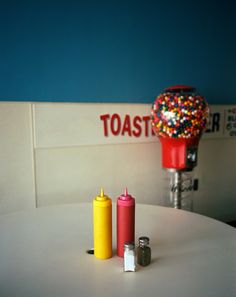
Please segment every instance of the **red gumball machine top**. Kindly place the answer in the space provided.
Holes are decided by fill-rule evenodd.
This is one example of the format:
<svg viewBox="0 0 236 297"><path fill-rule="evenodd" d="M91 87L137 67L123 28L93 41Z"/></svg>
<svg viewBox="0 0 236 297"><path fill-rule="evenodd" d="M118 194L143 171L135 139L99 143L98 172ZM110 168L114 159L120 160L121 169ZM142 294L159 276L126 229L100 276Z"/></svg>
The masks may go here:
<svg viewBox="0 0 236 297"><path fill-rule="evenodd" d="M178 85L166 89L157 97L152 107L151 114L151 119L154 132L159 138L162 144L162 163L164 168L180 170L191 170L197 165L197 148L199 140L206 126L209 113L208 105L204 98L196 92L196 89L190 86L182 85Z"/></svg>

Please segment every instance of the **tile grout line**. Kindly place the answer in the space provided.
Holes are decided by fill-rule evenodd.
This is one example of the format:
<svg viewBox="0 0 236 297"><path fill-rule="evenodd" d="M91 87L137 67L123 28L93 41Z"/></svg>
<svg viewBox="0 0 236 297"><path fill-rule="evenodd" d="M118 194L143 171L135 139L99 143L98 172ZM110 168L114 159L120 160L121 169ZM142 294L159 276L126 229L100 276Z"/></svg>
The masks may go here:
<svg viewBox="0 0 236 297"><path fill-rule="evenodd" d="M34 182L35 200L35 207L38 208L38 204L37 187L36 170L36 156L35 152L36 148L36 143L35 126L35 108L34 103L31 103L31 122L32 144L33 148L32 152L33 158L33 176Z"/></svg>

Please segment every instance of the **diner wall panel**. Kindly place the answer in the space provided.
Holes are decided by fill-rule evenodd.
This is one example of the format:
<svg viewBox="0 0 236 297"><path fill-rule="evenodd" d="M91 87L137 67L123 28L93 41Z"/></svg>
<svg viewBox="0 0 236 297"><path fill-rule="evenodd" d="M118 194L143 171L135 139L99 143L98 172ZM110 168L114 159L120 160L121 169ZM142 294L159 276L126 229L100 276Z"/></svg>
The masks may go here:
<svg viewBox="0 0 236 297"><path fill-rule="evenodd" d="M1 102L0 105L0 214L12 212L34 208L35 206L34 159L32 135L32 119L31 104L27 103L9 103Z"/></svg>
<svg viewBox="0 0 236 297"><path fill-rule="evenodd" d="M136 198L138 202L157 204L160 198L162 172L160 166L156 166L160 161L160 145L157 143L153 144L132 144L104 145L73 147L72 148L36 149L36 165L37 193L38 205L41 206L58 203L67 203L84 201L91 202L96 195L100 193L100 188L103 187L106 194L110 196L115 201L119 194L123 193L126 186Z"/></svg>

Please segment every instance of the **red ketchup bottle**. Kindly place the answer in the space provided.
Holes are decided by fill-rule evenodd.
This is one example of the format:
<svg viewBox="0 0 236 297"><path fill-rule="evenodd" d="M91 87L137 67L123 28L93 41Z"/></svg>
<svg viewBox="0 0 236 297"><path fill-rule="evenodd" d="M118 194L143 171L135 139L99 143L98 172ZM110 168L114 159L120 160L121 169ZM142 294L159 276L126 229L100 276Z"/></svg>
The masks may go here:
<svg viewBox="0 0 236 297"><path fill-rule="evenodd" d="M135 200L132 196L128 194L128 191L126 187L125 192L125 193L120 195L117 199L117 255L120 257L124 257L124 243L127 242L133 242L134 244L135 222Z"/></svg>

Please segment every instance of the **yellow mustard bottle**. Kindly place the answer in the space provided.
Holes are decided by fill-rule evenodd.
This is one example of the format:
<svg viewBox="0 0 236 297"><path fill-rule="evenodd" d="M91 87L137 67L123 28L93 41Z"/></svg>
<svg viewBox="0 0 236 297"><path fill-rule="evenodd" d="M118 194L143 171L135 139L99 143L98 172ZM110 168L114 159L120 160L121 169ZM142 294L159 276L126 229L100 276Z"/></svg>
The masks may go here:
<svg viewBox="0 0 236 297"><path fill-rule="evenodd" d="M93 201L93 208L94 240L94 254L96 258L103 259L107 259L112 257L112 202L110 198L104 194L104 190L101 188L100 195L96 196Z"/></svg>

